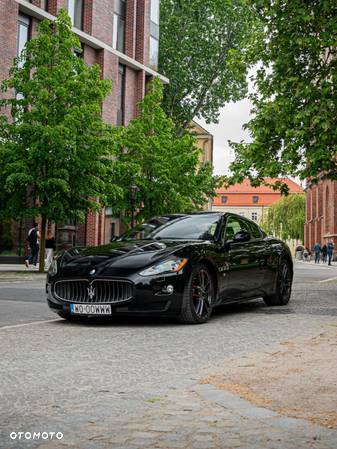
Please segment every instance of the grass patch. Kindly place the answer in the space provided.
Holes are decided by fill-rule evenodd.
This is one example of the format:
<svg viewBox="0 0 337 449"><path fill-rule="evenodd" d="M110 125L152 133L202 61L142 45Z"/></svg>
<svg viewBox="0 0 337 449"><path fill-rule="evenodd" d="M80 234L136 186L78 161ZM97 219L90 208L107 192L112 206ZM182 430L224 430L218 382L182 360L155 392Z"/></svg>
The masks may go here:
<svg viewBox="0 0 337 449"><path fill-rule="evenodd" d="M151 403L155 403L160 401L162 399L159 397L154 397L147 399L146 402Z"/></svg>

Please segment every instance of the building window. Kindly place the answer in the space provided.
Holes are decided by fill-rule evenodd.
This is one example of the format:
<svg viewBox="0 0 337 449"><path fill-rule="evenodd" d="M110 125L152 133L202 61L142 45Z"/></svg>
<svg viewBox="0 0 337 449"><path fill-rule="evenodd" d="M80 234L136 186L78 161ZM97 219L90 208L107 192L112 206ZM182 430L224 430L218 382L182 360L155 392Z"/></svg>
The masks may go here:
<svg viewBox="0 0 337 449"><path fill-rule="evenodd" d="M24 48L29 37L29 30L30 20L27 16L20 14L19 16L17 32L17 56L20 56L22 51ZM21 65L22 67L22 62Z"/></svg>
<svg viewBox="0 0 337 449"><path fill-rule="evenodd" d="M124 0L115 0L115 6L113 18L113 40L112 44L113 48L121 52L124 52L125 32L125 24L126 6Z"/></svg>
<svg viewBox="0 0 337 449"><path fill-rule="evenodd" d="M228 197L226 196L221 196L221 202L222 204L226 204L228 200Z"/></svg>
<svg viewBox="0 0 337 449"><path fill-rule="evenodd" d="M125 107L125 66L120 64L119 66L118 77L118 88L117 109L117 125L121 126L124 125Z"/></svg>
<svg viewBox="0 0 337 449"><path fill-rule="evenodd" d="M46 11L48 11L48 6L49 8L48 1L49 0L41 0L41 5L40 7Z"/></svg>
<svg viewBox="0 0 337 449"><path fill-rule="evenodd" d="M160 0L151 0L151 22L155 23L155 24L159 25L160 13Z"/></svg>
<svg viewBox="0 0 337 449"><path fill-rule="evenodd" d="M258 196L254 196L252 197L252 201L254 204L258 203L259 199L259 197Z"/></svg>
<svg viewBox="0 0 337 449"><path fill-rule="evenodd" d="M252 212L252 219L253 221L257 221L258 217L258 216L257 212Z"/></svg>
<svg viewBox="0 0 337 449"><path fill-rule="evenodd" d="M68 13L72 21L73 26L79 29L82 29L83 17L83 0L68 0Z"/></svg>
<svg viewBox="0 0 337 449"><path fill-rule="evenodd" d="M150 49L149 62L150 66L156 69L158 65L159 45L159 30L160 8L160 0L151 0L151 12L150 35Z"/></svg>

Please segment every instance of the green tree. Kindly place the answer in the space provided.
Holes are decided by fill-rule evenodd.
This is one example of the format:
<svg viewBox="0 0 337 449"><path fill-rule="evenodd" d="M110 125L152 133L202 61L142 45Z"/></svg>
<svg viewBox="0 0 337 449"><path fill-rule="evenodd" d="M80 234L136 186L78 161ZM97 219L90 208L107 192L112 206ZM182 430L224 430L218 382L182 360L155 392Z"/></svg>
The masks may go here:
<svg viewBox="0 0 337 449"><path fill-rule="evenodd" d="M192 119L204 117L208 122L216 122L219 115L219 108L223 106L230 101L236 101L244 98L247 92L246 76L247 72L247 53L255 35L256 21L247 0L161 0L159 70L170 79L170 83L165 87L163 107L168 115L172 118L176 125L186 128Z"/></svg>
<svg viewBox="0 0 337 449"><path fill-rule="evenodd" d="M12 120L1 119L0 128L0 153L1 185L5 194L0 197L4 207L3 214L13 218L24 216L41 216L40 272L44 269L44 254L46 225L47 221L62 221L72 218L82 219L87 211L98 209L110 194L113 198L118 188L109 182L111 178L112 161L108 153L111 135L108 126L103 123L101 117L101 104L111 89L111 82L100 79L100 66L87 66L82 59L75 56L74 49L80 49L80 42L71 30L71 21L66 12L62 9L55 21L44 20L39 26L37 37L29 41L19 58L15 60L8 79L2 83L2 91L11 97L1 101L1 107L10 106Z"/></svg>
<svg viewBox="0 0 337 449"><path fill-rule="evenodd" d="M255 78L257 92L251 96L253 107L253 118L244 126L252 135L252 142L247 144L242 142L233 144L237 157L231 167L236 182L247 176L260 182L264 176L273 177L291 175L316 181L322 172L330 179L337 179L337 40L337 3L329 0L315 0L309 1L299 0L270 2L269 0L259 0L251 2L264 27L264 37L256 51L256 60L260 60L260 67Z"/></svg>
<svg viewBox="0 0 337 449"><path fill-rule="evenodd" d="M140 116L131 121L127 128L120 128L116 130L114 141L115 142L114 153L117 161L114 172L114 179L117 184L124 192L124 197L113 206L115 212L127 211L130 216L130 201L129 188L131 184L136 184L139 188L136 204L138 212L137 217L138 221L160 214L189 211L200 209L215 193L218 178L212 177L212 168L210 164L200 164L199 159L200 150L197 149L195 139L190 133L179 137L175 136L173 120L168 118L161 105L163 88L159 80L155 79L149 86L147 95L139 105L140 111Z"/></svg>
<svg viewBox="0 0 337 449"><path fill-rule="evenodd" d="M260 224L263 229L270 234L285 239L298 239L304 242L305 206L305 195L301 194L293 194L285 197L273 204L269 207L264 218Z"/></svg>

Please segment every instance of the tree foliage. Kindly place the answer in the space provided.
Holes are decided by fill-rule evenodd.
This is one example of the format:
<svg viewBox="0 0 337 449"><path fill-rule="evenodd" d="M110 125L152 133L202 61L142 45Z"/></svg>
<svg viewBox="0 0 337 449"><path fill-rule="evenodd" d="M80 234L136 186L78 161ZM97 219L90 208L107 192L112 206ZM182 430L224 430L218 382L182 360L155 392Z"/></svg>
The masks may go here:
<svg viewBox="0 0 337 449"><path fill-rule="evenodd" d="M293 194L285 197L273 204L269 207L263 220L260 224L263 229L270 234L285 239L296 239L304 241L305 207L305 195L301 194Z"/></svg>
<svg viewBox="0 0 337 449"><path fill-rule="evenodd" d="M189 134L178 137L174 133L175 128L172 120L168 118L161 105L163 88L159 80L155 79L148 87L148 92L144 99L139 105L141 115L130 122L127 128L120 128L116 131L114 151L116 162L114 170L114 180L124 193L123 198L114 204L113 209L115 213L125 211L130 215L130 200L129 187L135 183L139 189L136 200L137 216L138 221L160 214L189 211L200 209L214 195L217 184L217 178L213 177L211 164L199 163L200 150L196 146L195 138Z"/></svg>
<svg viewBox="0 0 337 449"><path fill-rule="evenodd" d="M163 105L166 112L176 124L186 128L192 119L204 117L208 122L215 122L219 115L219 109L230 101L236 101L245 97L247 90L246 76L247 72L247 52L251 45L256 23L253 13L246 0L161 0L161 10L159 70L170 79L170 83L165 88Z"/></svg>
<svg viewBox="0 0 337 449"><path fill-rule="evenodd" d="M270 2L269 0L251 1L264 27L264 37L256 51L256 58L260 63L255 80L257 92L251 96L253 117L245 127L251 133L252 143L232 143L237 157L231 167L236 182L247 176L261 182L264 176L276 177L286 175L298 176L302 179L309 178L314 182L322 172L331 179L337 179L337 27L337 3L329 0L317 0L307 1L299 0Z"/></svg>
<svg viewBox="0 0 337 449"><path fill-rule="evenodd" d="M0 199L3 207L4 215L14 218L25 216L41 216L42 232L40 255L40 270L44 269L44 239L47 220L62 221L72 218L83 218L87 210L97 210L100 206L97 199L102 203L116 194L117 188L110 182L112 162L108 152L111 133L101 118L101 104L111 89L111 83L101 79L99 65L87 66L82 59L75 55L74 50L80 48L80 42L71 30L71 21L66 12L61 10L55 22L45 20L40 23L37 37L27 42L26 46L19 58L15 60L8 79L2 83L2 91L7 93L8 98L1 101L1 107L10 107L12 120L0 119L0 166L2 195Z"/></svg>

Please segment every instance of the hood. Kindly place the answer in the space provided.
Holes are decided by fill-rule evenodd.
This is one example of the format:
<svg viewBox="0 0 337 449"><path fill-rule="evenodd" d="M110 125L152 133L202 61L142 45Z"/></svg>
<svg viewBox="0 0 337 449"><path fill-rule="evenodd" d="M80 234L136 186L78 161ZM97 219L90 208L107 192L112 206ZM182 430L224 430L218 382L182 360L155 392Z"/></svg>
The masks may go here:
<svg viewBox="0 0 337 449"><path fill-rule="evenodd" d="M191 242L181 241L156 241L148 240L138 241L118 241L107 245L95 247L73 248L64 252L59 259L60 263L59 272L60 276L88 276L95 269L94 275L108 276L109 275L126 275L140 270L145 267L149 266L191 244Z"/></svg>

